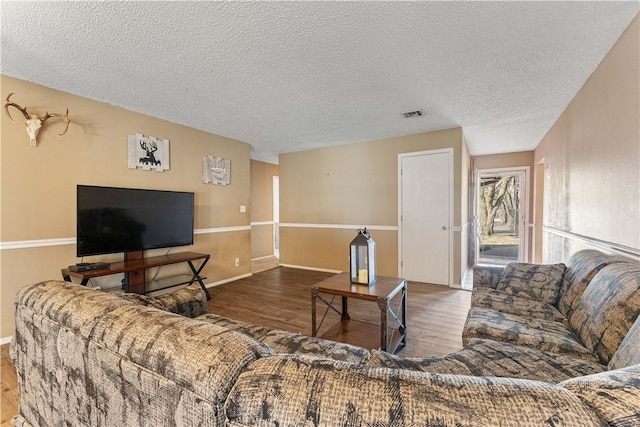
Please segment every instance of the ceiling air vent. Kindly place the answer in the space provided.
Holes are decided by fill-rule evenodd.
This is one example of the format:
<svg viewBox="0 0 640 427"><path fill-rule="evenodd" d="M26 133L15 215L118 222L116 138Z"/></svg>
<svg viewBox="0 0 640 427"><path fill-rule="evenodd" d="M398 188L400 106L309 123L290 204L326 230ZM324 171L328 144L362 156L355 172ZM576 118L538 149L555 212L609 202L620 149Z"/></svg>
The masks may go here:
<svg viewBox="0 0 640 427"><path fill-rule="evenodd" d="M417 110L413 111L403 112L402 114L405 118L418 117L423 115L422 110Z"/></svg>

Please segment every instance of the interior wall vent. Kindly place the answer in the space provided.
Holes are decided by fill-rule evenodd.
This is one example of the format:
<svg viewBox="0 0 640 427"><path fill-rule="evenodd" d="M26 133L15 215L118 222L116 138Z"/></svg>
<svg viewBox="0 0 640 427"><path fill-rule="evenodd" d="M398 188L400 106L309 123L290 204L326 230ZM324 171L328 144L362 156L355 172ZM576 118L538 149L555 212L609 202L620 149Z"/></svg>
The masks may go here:
<svg viewBox="0 0 640 427"><path fill-rule="evenodd" d="M416 110L414 111L402 112L403 117L408 118L414 117L418 117L423 115L422 110Z"/></svg>

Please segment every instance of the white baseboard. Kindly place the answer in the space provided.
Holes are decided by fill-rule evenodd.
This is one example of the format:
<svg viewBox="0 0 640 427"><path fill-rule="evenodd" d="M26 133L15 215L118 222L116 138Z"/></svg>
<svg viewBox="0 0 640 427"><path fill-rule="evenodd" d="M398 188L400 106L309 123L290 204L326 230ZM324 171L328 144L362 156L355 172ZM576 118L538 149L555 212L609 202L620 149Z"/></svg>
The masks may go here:
<svg viewBox="0 0 640 427"><path fill-rule="evenodd" d="M286 264L280 264L280 267L284 267L300 269L316 271L331 273L340 273L343 271L339 270L336 270L319 268L313 267L296 265Z"/></svg>
<svg viewBox="0 0 640 427"><path fill-rule="evenodd" d="M12 336L7 336L9 337L4 337L0 338L0 345L10 344L9 343L11 342L12 338Z"/></svg>
<svg viewBox="0 0 640 427"><path fill-rule="evenodd" d="M255 258L252 258L251 261L258 261L266 259L275 258L275 255L271 254L272 255L268 255Z"/></svg>
<svg viewBox="0 0 640 427"><path fill-rule="evenodd" d="M221 280L216 282L206 284L204 285L208 288L214 287L231 282L245 278L250 277L254 274L251 273L248 273Z"/></svg>

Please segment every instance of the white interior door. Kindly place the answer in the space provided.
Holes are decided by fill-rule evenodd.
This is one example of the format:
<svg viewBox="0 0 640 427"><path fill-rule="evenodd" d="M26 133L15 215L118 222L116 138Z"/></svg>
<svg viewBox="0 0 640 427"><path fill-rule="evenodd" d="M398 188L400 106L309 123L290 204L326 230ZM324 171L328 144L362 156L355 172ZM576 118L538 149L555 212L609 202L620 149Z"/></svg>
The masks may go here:
<svg viewBox="0 0 640 427"><path fill-rule="evenodd" d="M449 149L399 155L400 184L399 193L400 202L399 217L400 276L409 280L437 284L450 285L452 255L451 250L451 236L453 179L452 150Z"/></svg>

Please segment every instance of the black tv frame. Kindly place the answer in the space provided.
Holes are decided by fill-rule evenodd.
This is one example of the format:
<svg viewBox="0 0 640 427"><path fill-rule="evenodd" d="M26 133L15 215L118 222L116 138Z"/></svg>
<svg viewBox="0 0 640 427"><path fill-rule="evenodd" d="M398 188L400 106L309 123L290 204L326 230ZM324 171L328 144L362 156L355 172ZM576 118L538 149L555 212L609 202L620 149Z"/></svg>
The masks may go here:
<svg viewBox="0 0 640 427"><path fill-rule="evenodd" d="M164 190L86 185L77 185L76 204L76 253L78 257L118 253L125 253L125 259L140 257L143 251L153 249L193 245L194 238L195 193L191 192ZM178 235L164 234L161 239L149 234L173 225L177 225ZM94 227L111 227L110 231L97 230L92 237L87 235L90 221L110 221L107 225L95 223ZM160 209L160 216L155 216L154 209ZM175 219L180 219L180 223L175 223ZM137 231L138 236L130 235ZM111 240L103 241L106 236ZM92 208L96 212L89 212ZM171 202L178 203L174 206Z"/></svg>

